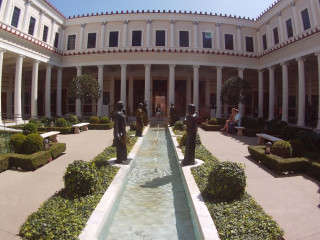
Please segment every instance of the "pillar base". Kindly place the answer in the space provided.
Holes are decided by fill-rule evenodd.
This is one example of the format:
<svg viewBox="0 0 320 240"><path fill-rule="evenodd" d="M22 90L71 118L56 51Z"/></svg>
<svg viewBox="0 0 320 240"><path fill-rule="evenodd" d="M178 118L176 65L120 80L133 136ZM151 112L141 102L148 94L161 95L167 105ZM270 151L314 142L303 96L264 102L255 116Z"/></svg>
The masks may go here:
<svg viewBox="0 0 320 240"><path fill-rule="evenodd" d="M297 124L296 125L300 127L304 127L305 125L305 123L303 122L297 122Z"/></svg>

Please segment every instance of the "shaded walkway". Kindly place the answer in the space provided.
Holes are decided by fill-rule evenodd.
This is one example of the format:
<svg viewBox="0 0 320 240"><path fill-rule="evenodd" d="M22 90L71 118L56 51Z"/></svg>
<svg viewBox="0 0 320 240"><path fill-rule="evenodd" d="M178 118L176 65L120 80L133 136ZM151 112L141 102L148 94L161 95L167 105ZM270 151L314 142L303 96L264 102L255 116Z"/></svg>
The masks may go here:
<svg viewBox="0 0 320 240"><path fill-rule="evenodd" d="M67 149L65 153L57 159L33 172L22 172L10 170L0 173L0 240L7 240L20 239L17 235L19 231L19 227L23 224L28 216L39 208L42 203L65 186L62 180L67 165L75 160L82 160L89 161L104 150L108 146L112 145L113 134L113 130L90 130L79 134L65 135L59 135L59 141L67 144Z"/></svg>
<svg viewBox="0 0 320 240"><path fill-rule="evenodd" d="M246 168L245 170L247 178L247 192L255 198L258 204L262 206L265 211L274 218L285 232L284 238L287 240L320 240L320 182L317 181L303 174L286 176L282 175L278 175L270 171L262 165L252 160L249 156L247 145L256 145L258 140L257 136L251 138L243 136L225 135L220 132L209 132L199 129L199 133L201 138L202 144L215 156L221 161L230 161L245 164Z"/></svg>

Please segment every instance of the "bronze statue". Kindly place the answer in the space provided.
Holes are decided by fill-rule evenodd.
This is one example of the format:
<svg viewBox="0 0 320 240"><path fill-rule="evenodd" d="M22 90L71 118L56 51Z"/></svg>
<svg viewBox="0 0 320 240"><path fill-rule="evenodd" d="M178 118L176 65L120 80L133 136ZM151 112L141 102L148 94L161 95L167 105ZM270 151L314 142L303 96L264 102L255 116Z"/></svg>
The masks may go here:
<svg viewBox="0 0 320 240"><path fill-rule="evenodd" d="M183 166L190 165L194 165L195 163L195 148L196 144L197 124L197 114L195 110L195 105L193 104L189 104L188 107L188 113L186 114L185 121L186 125L187 137L185 152L184 159L182 162Z"/></svg>
<svg viewBox="0 0 320 240"><path fill-rule="evenodd" d="M143 110L145 114L143 122L145 126L148 125L149 120L148 117L148 110L147 105L147 101L146 99L143 105Z"/></svg>
<svg viewBox="0 0 320 240"><path fill-rule="evenodd" d="M136 111L135 110L136 122L136 136L140 137L142 136L142 132L144 124L145 116L145 112L143 110L143 104L141 103L140 102Z"/></svg>
<svg viewBox="0 0 320 240"><path fill-rule="evenodd" d="M123 163L121 162L127 160L127 156L126 135L126 127L125 118L126 118L124 109L124 105L122 101L118 101L116 104L116 111L114 115L114 139L116 147L117 156L116 163Z"/></svg>
<svg viewBox="0 0 320 240"><path fill-rule="evenodd" d="M170 112L170 125L171 127L174 126L175 122L175 108L173 103L171 103Z"/></svg>

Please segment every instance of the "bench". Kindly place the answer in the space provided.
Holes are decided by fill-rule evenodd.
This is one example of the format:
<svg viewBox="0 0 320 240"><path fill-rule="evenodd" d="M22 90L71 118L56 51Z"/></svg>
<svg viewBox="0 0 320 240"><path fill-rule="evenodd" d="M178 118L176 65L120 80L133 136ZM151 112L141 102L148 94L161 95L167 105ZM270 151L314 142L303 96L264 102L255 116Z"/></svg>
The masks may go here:
<svg viewBox="0 0 320 240"><path fill-rule="evenodd" d="M74 129L75 127L75 132L73 133L78 134L80 133L80 128L81 126L83 131L87 131L88 129L88 127L89 123L81 123L73 125Z"/></svg>
<svg viewBox="0 0 320 240"><path fill-rule="evenodd" d="M243 131L245 128L246 127L237 126L239 127L235 127L233 128L237 129L237 135L239 136L243 136Z"/></svg>
<svg viewBox="0 0 320 240"><path fill-rule="evenodd" d="M51 131L49 132L48 132L40 134L41 137L45 139L46 138L48 138L52 136L52 141L54 142L58 142L58 134L60 134L60 132L58 131Z"/></svg>
<svg viewBox="0 0 320 240"><path fill-rule="evenodd" d="M269 140L269 141L274 142L282 140L282 139L266 134L258 133L260 134L256 134L258 137L258 145L263 145L265 144L264 139Z"/></svg>

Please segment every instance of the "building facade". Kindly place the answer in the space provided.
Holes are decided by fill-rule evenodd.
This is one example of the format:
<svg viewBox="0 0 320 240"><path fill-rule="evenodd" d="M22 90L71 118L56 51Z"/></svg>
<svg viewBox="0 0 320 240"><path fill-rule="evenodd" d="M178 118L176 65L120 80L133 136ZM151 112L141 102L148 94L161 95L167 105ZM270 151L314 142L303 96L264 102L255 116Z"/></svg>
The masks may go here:
<svg viewBox="0 0 320 240"><path fill-rule="evenodd" d="M93 102L84 103L85 115L105 115L108 108L110 112L115 102L121 100L125 102L128 115L132 114L139 102L147 101L150 115L154 112L155 104L160 103L166 113L171 102L175 104L178 114L183 115L186 111L188 103L194 103L198 112L202 114L207 113L210 105L216 107L216 117L227 115L229 106L221 104L219 95L223 82L231 77L238 76L248 81L253 89L252 103L238 105L242 115L254 115L271 119L279 119L295 123L299 126L309 125L312 117L320 130L320 76L320 0L279 0L257 18L251 19L204 12L165 11L151 10L146 11L104 12L66 18L53 6L45 0L0 0L0 87L1 91L0 120L11 118L18 122L23 118L51 117L72 114L81 115L81 103L68 98L68 88L72 79L82 74L89 74L97 78L104 95L97 103Z"/></svg>

